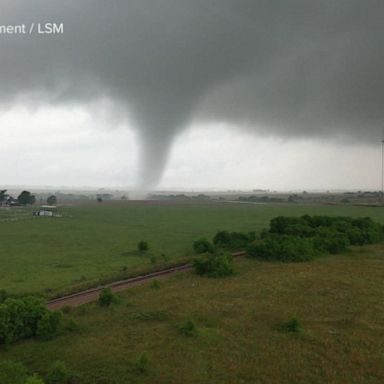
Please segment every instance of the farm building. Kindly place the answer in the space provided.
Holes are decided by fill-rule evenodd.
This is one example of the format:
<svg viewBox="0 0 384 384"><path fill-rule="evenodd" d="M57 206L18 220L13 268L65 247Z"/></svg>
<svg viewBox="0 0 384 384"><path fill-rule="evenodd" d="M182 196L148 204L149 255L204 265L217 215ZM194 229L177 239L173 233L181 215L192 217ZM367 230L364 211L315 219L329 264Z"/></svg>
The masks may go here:
<svg viewBox="0 0 384 384"><path fill-rule="evenodd" d="M33 212L33 215L36 216L57 216L57 207L52 205L42 205L39 209L39 210Z"/></svg>

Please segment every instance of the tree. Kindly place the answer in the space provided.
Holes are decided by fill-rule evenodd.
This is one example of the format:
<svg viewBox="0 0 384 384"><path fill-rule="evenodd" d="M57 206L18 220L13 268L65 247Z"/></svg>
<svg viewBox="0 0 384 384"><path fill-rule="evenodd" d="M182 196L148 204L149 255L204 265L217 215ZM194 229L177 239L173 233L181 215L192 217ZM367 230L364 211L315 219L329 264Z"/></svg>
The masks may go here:
<svg viewBox="0 0 384 384"><path fill-rule="evenodd" d="M52 195L48 197L47 200L47 204L51 205L55 205L57 203L57 199L55 195Z"/></svg>
<svg viewBox="0 0 384 384"><path fill-rule="evenodd" d="M139 242L137 246L139 252L144 252L148 251L149 247L148 243L147 242L142 240L142 241Z"/></svg>
<svg viewBox="0 0 384 384"><path fill-rule="evenodd" d="M30 204L34 204L36 200L35 196L31 194L31 192L23 190L25 191L20 192L22 193L18 196L17 200L20 204L25 205Z"/></svg>
<svg viewBox="0 0 384 384"><path fill-rule="evenodd" d="M1 203L6 200L6 199L8 195L6 194L7 190L0 190L0 203Z"/></svg>

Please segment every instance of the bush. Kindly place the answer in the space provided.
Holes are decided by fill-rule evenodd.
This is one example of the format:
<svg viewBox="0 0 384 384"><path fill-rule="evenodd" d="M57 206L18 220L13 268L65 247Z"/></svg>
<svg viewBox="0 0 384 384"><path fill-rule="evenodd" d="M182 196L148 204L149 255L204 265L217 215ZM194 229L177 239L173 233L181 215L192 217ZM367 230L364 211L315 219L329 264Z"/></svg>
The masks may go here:
<svg viewBox="0 0 384 384"><path fill-rule="evenodd" d="M151 285L150 285L152 289L156 289L157 290L161 288L159 280L155 279L151 282Z"/></svg>
<svg viewBox="0 0 384 384"><path fill-rule="evenodd" d="M292 226L295 225L305 225L305 221L302 219L298 217L293 217L280 216L273 218L270 222L270 233L281 234L279 235L287 234L287 228Z"/></svg>
<svg viewBox="0 0 384 384"><path fill-rule="evenodd" d="M294 317L288 321L281 324L280 329L281 331L289 333L301 333L303 329L300 320L296 317Z"/></svg>
<svg viewBox="0 0 384 384"><path fill-rule="evenodd" d="M77 322L72 318L70 318L67 323L65 327L66 330L70 332L76 332L79 328L79 326Z"/></svg>
<svg viewBox="0 0 384 384"><path fill-rule="evenodd" d="M206 239L204 238L197 240L193 243L193 248L195 252L195 253L199 254L206 253L213 253L214 249L213 245Z"/></svg>
<svg viewBox="0 0 384 384"><path fill-rule="evenodd" d="M71 379L71 376L64 362L60 361L57 361L53 363L53 364L50 368L47 374L46 379L46 383L49 384L69 384Z"/></svg>
<svg viewBox="0 0 384 384"><path fill-rule="evenodd" d="M384 239L384 235L383 226L369 218L354 218L338 216L333 217L329 216L313 216L305 215L301 217L288 217L280 216L271 220L270 224L270 228L268 232L264 231L261 237L265 240L263 243L249 247L249 252L251 256L267 259L284 259L288 261L293 258L293 261L301 261L299 256L295 249L298 249L306 243L292 240L293 237L311 240L314 251L318 254L322 253L333 254L345 252L350 244L355 245L360 245L376 243ZM275 240L279 236L285 240ZM305 245L308 253L310 245ZM282 253L281 257L278 257L278 252ZM288 240L287 236L292 239Z"/></svg>
<svg viewBox="0 0 384 384"><path fill-rule="evenodd" d="M240 232L234 232L230 233L226 231L220 231L216 233L213 239L213 242L215 246L222 248L234 250L239 250L244 249L247 245L255 240L255 233L253 232L248 233L248 234Z"/></svg>
<svg viewBox="0 0 384 384"><path fill-rule="evenodd" d="M137 246L139 252L145 252L149 250L149 246L147 242L145 241L140 241Z"/></svg>
<svg viewBox="0 0 384 384"><path fill-rule="evenodd" d="M134 365L135 371L137 371L139 373L144 374L148 373L149 369L149 360L148 356L146 352L143 352L138 358Z"/></svg>
<svg viewBox="0 0 384 384"><path fill-rule="evenodd" d="M325 253L335 254L344 252L347 250L350 243L348 237L344 234L330 228L320 228L316 230L316 235L313 240L314 248L320 252Z"/></svg>
<svg viewBox="0 0 384 384"><path fill-rule="evenodd" d="M0 306L0 344L8 344L16 341L34 336L41 332L43 325L40 321L47 322L49 318L53 325L57 316L47 309L43 300L39 298L30 296L19 299L15 299L7 298ZM50 329L53 331L58 327ZM60 319L56 319L58 323ZM50 336L54 336L52 332Z"/></svg>
<svg viewBox="0 0 384 384"><path fill-rule="evenodd" d="M315 257L315 252L312 241L308 239L285 235L277 236L279 235L271 235L259 243L248 246L247 251L248 255L255 258L270 261L297 262L302 262L311 260Z"/></svg>
<svg viewBox="0 0 384 384"><path fill-rule="evenodd" d="M29 376L25 382L25 384L44 384L44 381L37 375L32 375L34 376Z"/></svg>
<svg viewBox="0 0 384 384"><path fill-rule="evenodd" d="M221 247L226 247L230 246L231 242L231 236L229 232L225 231L221 231L217 232L213 239L214 246L215 245Z"/></svg>
<svg viewBox="0 0 384 384"><path fill-rule="evenodd" d="M27 376L26 371L23 365L19 363L11 361L2 361L0 364L0 384L24 384Z"/></svg>
<svg viewBox="0 0 384 384"><path fill-rule="evenodd" d="M7 299L8 295L6 291L2 289L0 291L0 303L4 302Z"/></svg>
<svg viewBox="0 0 384 384"><path fill-rule="evenodd" d="M241 250L246 248L249 243L255 240L255 235L256 234L252 233L247 234L239 232L232 232L230 235L230 240L231 238L230 244L230 248L234 250Z"/></svg>
<svg viewBox="0 0 384 384"><path fill-rule="evenodd" d="M59 326L62 318L62 313L59 311L54 311L50 312L46 312L38 322L37 327L36 335L40 338L44 340L48 340L53 338L57 332Z"/></svg>
<svg viewBox="0 0 384 384"><path fill-rule="evenodd" d="M231 275L234 273L233 266L233 260L231 255L227 253L223 253L219 254L207 254L194 259L193 264L194 269L197 274L212 277L223 277Z"/></svg>
<svg viewBox="0 0 384 384"><path fill-rule="evenodd" d="M116 295L112 292L111 288L103 288L100 293L99 297L98 302L101 307L108 307L112 304L117 302L117 298Z"/></svg>
<svg viewBox="0 0 384 384"><path fill-rule="evenodd" d="M189 336L197 336L198 333L198 329L195 323L192 319L188 319L182 323L179 328L180 332L184 335Z"/></svg>

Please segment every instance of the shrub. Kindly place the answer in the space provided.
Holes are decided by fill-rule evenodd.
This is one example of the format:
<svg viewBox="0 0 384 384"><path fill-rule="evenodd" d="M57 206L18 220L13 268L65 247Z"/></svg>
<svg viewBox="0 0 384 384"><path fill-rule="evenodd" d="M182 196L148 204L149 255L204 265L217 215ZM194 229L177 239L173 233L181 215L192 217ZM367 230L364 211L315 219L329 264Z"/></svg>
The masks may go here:
<svg viewBox="0 0 384 384"><path fill-rule="evenodd" d="M137 371L139 373L144 374L148 373L149 369L149 361L148 354L145 352L143 352L138 358L134 365L135 371Z"/></svg>
<svg viewBox="0 0 384 384"><path fill-rule="evenodd" d="M255 240L255 235L256 234L252 233L247 234L239 232L232 232L230 235L230 248L236 250L244 249L250 242Z"/></svg>
<svg viewBox="0 0 384 384"><path fill-rule="evenodd" d="M26 371L23 365L19 363L11 361L2 361L0 364L0 384L24 384L27 376Z"/></svg>
<svg viewBox="0 0 384 384"><path fill-rule="evenodd" d="M62 313L59 311L53 311L51 312L46 312L38 322L37 327L36 335L43 340L47 340L52 339L57 332L59 326L62 318Z"/></svg>
<svg viewBox="0 0 384 384"><path fill-rule="evenodd" d="M333 217L329 216L313 216L305 215L301 217L291 217L279 216L271 220L269 231L263 231L261 235L262 242L261 243L248 246L248 255L266 260L297 261L302 261L309 260L318 254L324 253L329 254L333 254L345 252L350 244L355 245L360 245L374 243L384 239L384 228L381 224L375 223L371 218L354 218L338 216Z"/></svg>
<svg viewBox="0 0 384 384"><path fill-rule="evenodd" d="M182 334L188 336L197 336L198 332L198 329L195 323L192 319L187 319L180 325L179 329Z"/></svg>
<svg viewBox="0 0 384 384"><path fill-rule="evenodd" d="M53 364L50 368L47 374L46 379L46 383L49 384L69 384L71 379L71 376L64 362L60 361L57 361L53 363Z"/></svg>
<svg viewBox="0 0 384 384"><path fill-rule="evenodd" d="M330 228L318 228L316 231L316 235L313 240L314 248L320 252L334 254L341 253L346 251L350 243L348 237L344 234Z"/></svg>
<svg viewBox="0 0 384 384"><path fill-rule="evenodd" d="M2 289L0 291L0 303L4 302L7 299L8 295L6 291Z"/></svg>
<svg viewBox="0 0 384 384"><path fill-rule="evenodd" d="M139 241L138 245L137 246L139 252L145 252L149 250L149 246L147 242L145 241Z"/></svg>
<svg viewBox="0 0 384 384"><path fill-rule="evenodd" d="M283 234L287 234L287 228L294 225L305 225L305 221L302 219L298 217L293 217L280 216L273 218L270 222L270 233L274 233L282 235Z"/></svg>
<svg viewBox="0 0 384 384"><path fill-rule="evenodd" d="M195 252L195 253L199 254L206 253L213 253L214 249L213 245L206 239L204 238L200 238L202 239L196 240L193 244L193 248Z"/></svg>
<svg viewBox="0 0 384 384"><path fill-rule="evenodd" d="M39 298L30 296L19 299L15 299L7 298L0 306L0 344L3 343L7 344L12 343L18 340L34 336L38 334L38 329L41 329L42 324L38 325L42 321L47 321L48 317L53 323L56 315L51 315L52 313L46 307L43 300Z"/></svg>
<svg viewBox="0 0 384 384"><path fill-rule="evenodd" d="M160 283L159 280L156 279L152 281L150 286L151 286L152 289L156 289L156 290L160 289L161 285L160 287Z"/></svg>
<svg viewBox="0 0 384 384"><path fill-rule="evenodd" d="M231 236L229 232L225 231L221 231L217 232L213 239L214 246L215 245L221 247L226 247L230 246L231 242Z"/></svg>
<svg viewBox="0 0 384 384"><path fill-rule="evenodd" d="M44 384L44 381L37 375L32 375L34 376L29 376L25 382L25 384Z"/></svg>
<svg viewBox="0 0 384 384"><path fill-rule="evenodd" d="M280 329L281 331L289 333L301 333L303 329L300 320L296 317L294 317L288 321L281 324Z"/></svg>
<svg viewBox="0 0 384 384"><path fill-rule="evenodd" d="M358 245L367 244L372 244L383 240L384 236L383 227L378 223L373 222L373 220L367 217L365 218L356 218L352 220L352 225L355 232L355 236L359 231L359 236L358 234L360 244ZM353 245L355 240L352 236L351 242Z"/></svg>
<svg viewBox="0 0 384 384"><path fill-rule="evenodd" d="M312 260L315 255L315 251L312 242L308 239L285 235L277 236L279 235L271 235L259 243L248 246L247 251L248 255L252 257L264 260L271 261L296 262L302 262Z"/></svg>
<svg viewBox="0 0 384 384"><path fill-rule="evenodd" d="M234 232L230 233L226 231L220 231L216 233L213 239L213 242L215 246L222 248L236 250L244 249L248 244L255 240L255 233L253 232L248 233L248 234L240 232Z"/></svg>
<svg viewBox="0 0 384 384"><path fill-rule="evenodd" d="M65 327L66 330L70 332L74 332L78 330L79 328L79 326L77 322L72 318L70 318L67 323Z"/></svg>
<svg viewBox="0 0 384 384"><path fill-rule="evenodd" d="M197 274L212 277L223 277L231 275L234 273L233 266L233 260L231 255L227 253L223 253L219 254L207 254L194 259L193 264L194 269Z"/></svg>
<svg viewBox="0 0 384 384"><path fill-rule="evenodd" d="M103 288L100 293L99 297L98 302L101 307L108 307L112 304L117 302L117 298L116 295L112 292L111 288Z"/></svg>

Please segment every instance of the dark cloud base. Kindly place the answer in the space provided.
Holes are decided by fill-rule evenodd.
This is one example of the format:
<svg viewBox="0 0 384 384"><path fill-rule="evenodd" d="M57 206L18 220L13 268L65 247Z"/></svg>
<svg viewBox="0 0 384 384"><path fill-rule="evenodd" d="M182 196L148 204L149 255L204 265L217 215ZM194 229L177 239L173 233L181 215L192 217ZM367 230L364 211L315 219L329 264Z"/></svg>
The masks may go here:
<svg viewBox="0 0 384 384"><path fill-rule="evenodd" d="M384 98L384 2L377 0L193 0L129 0L93 1L89 0L43 1L0 0L1 12L0 24L28 24L32 22L51 22L64 23L65 34L54 36L24 35L0 36L0 99L3 105L11 103L18 98L30 103L77 103L91 106L94 99L107 98L112 102L111 117L123 121L133 115L141 141L142 187L154 187L161 176L173 138L193 119L227 121L260 134L272 134L290 137L348 138L352 141L374 142L380 139L384 120L383 102Z"/></svg>

